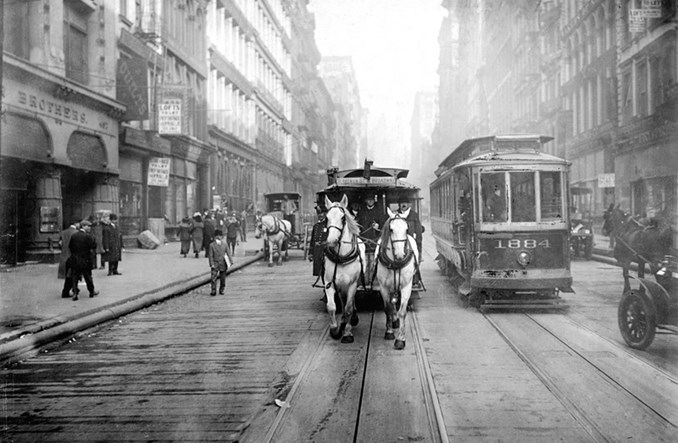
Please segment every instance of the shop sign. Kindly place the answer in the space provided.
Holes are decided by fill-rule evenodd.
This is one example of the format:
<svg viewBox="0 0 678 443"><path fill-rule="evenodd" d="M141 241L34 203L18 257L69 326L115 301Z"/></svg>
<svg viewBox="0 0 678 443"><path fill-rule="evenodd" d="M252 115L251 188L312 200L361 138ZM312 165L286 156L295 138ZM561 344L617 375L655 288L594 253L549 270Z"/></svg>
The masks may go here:
<svg viewBox="0 0 678 443"><path fill-rule="evenodd" d="M185 112L184 99L184 87L163 86L159 89L158 112L158 132L162 135L177 135L182 134L182 123Z"/></svg>
<svg viewBox="0 0 678 443"><path fill-rule="evenodd" d="M599 174L598 177L598 187L601 188L614 188L615 186L615 174L613 173L606 173L604 174Z"/></svg>
<svg viewBox="0 0 678 443"><path fill-rule="evenodd" d="M147 61L137 56L129 58L121 58L118 63L117 76L117 96L118 100L126 105L127 109L122 119L123 121L144 120L148 120L148 96Z"/></svg>
<svg viewBox="0 0 678 443"><path fill-rule="evenodd" d="M648 18L661 18L662 12L661 6L662 0L642 0L642 9L647 19Z"/></svg>
<svg viewBox="0 0 678 443"><path fill-rule="evenodd" d="M149 186L156 186L167 187L169 183L171 160L170 158L151 158L149 162L147 180Z"/></svg>

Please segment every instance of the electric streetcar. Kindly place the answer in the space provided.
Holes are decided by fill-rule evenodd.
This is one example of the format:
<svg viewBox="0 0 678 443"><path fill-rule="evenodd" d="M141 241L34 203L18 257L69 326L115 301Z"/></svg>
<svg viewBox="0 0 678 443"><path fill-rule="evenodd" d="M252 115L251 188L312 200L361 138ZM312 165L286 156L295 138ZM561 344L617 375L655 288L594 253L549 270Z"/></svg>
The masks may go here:
<svg viewBox="0 0 678 443"><path fill-rule="evenodd" d="M537 308L565 307L567 303L559 296L559 292L571 292L572 279L570 269L570 228L568 198L568 183L569 163L565 160L542 152L543 145L554 138L540 135L497 135L465 140L441 163L435 172L436 178L430 185L431 226L436 245L438 264L457 286L460 294L468 299L471 304L482 309Z"/></svg>

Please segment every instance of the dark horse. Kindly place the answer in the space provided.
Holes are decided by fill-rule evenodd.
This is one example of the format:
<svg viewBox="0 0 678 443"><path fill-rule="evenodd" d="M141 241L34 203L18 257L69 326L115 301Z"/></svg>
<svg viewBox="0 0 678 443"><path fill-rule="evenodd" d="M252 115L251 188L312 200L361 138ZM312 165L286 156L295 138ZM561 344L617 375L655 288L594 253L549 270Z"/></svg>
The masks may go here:
<svg viewBox="0 0 678 443"><path fill-rule="evenodd" d="M602 229L603 235L609 235L615 237L614 257L622 267L624 280L624 290L630 290L629 273L630 264L634 262L638 264L638 278L644 278L645 264L649 265L653 273L657 271L662 258L667 254L672 243L672 232L669 224L658 220L647 222L638 220L617 207L608 211L605 218L605 222Z"/></svg>

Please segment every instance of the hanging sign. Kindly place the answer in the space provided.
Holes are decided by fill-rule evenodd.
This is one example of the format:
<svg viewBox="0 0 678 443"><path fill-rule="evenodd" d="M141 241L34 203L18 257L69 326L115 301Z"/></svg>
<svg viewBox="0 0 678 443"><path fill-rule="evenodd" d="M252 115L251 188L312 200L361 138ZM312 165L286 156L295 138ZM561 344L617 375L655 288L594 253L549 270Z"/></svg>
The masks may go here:
<svg viewBox="0 0 678 443"><path fill-rule="evenodd" d="M186 111L185 107L184 92L185 88L180 86L163 85L159 90L158 97L158 132L162 135L177 135L182 134L182 124Z"/></svg>
<svg viewBox="0 0 678 443"><path fill-rule="evenodd" d="M615 186L615 174L613 173L606 173L604 174L599 174L598 177L598 187L601 188L614 188Z"/></svg>
<svg viewBox="0 0 678 443"><path fill-rule="evenodd" d="M148 169L147 180L149 186L157 186L166 187L169 185L170 167L171 158L151 158L149 162Z"/></svg>

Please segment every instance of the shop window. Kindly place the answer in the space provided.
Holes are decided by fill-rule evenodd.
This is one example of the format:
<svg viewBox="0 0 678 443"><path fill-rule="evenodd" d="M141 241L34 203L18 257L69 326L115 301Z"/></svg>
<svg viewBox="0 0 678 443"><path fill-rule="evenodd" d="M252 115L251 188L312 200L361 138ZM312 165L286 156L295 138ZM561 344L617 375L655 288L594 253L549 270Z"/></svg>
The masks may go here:
<svg viewBox="0 0 678 443"><path fill-rule="evenodd" d="M138 183L121 180L119 183L119 218L121 231L128 235L135 235L141 233L142 199L142 185Z"/></svg>

